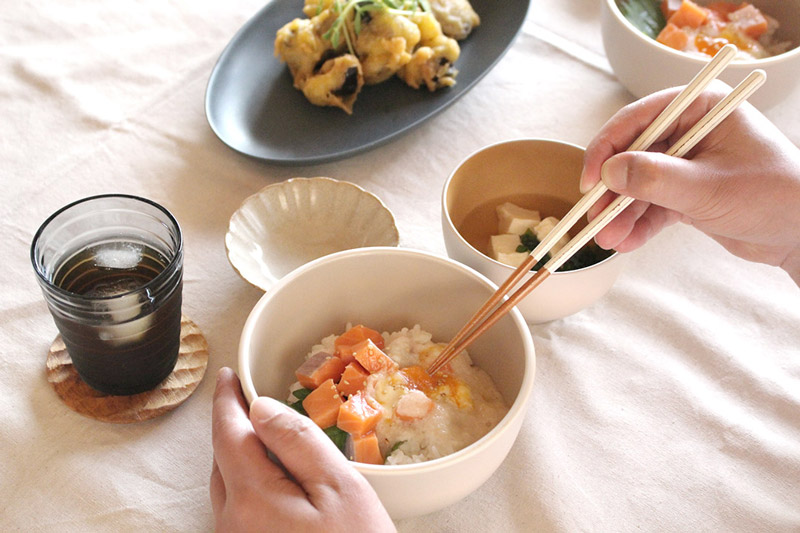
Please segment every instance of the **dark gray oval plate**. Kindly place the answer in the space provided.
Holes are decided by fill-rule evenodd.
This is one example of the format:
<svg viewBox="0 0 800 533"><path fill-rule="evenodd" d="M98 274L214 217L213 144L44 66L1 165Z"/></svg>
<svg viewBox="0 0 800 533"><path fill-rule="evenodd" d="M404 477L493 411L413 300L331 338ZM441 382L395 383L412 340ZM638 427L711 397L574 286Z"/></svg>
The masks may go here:
<svg viewBox="0 0 800 533"><path fill-rule="evenodd" d="M412 89L396 78L375 86L365 86L359 95L351 116L339 109L318 107L309 103L300 91L294 89L288 69L274 55L274 41L277 30L292 19L302 17L302 0L273 0L243 26L222 53L210 76L206 92L206 115L212 130L227 145L238 152L270 162L291 165L321 163L340 159L379 146L421 124L454 102L476 84L503 56L519 31L527 13L530 0L472 0L472 5L481 17L481 23L466 40L460 42L461 54L455 65L458 71L456 86L434 92Z"/></svg>

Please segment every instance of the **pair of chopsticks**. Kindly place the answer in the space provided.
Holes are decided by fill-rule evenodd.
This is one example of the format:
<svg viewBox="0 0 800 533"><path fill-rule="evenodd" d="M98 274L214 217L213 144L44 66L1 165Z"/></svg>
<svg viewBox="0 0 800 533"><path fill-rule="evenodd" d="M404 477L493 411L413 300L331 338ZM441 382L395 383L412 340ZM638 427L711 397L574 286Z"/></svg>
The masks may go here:
<svg viewBox="0 0 800 533"><path fill-rule="evenodd" d="M590 222L540 269L515 292L496 308L500 302L547 253L608 189L600 180L593 189L586 193L531 253L528 257L473 316L448 344L427 370L432 375L465 349L563 264L630 204L635 200L621 194ZM724 69L736 54L736 46L729 44L721 48L713 58L692 80L630 146L627 151L646 151L666 129ZM766 76L763 70L757 69L752 72L675 143L665 154L682 158L709 132L713 129L765 82Z"/></svg>

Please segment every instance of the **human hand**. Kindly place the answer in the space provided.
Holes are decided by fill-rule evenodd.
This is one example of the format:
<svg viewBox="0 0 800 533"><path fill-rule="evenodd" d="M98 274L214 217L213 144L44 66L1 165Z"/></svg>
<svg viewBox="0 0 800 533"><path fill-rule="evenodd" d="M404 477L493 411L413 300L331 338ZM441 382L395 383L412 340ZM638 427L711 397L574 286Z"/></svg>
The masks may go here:
<svg viewBox="0 0 800 533"><path fill-rule="evenodd" d="M711 132L683 159L654 152L664 152L728 92L723 83L716 83L694 102L683 114L650 148L651 152L623 152L678 93L678 89L669 89L644 98L622 109L607 122L586 150L581 185L581 191L588 191L601 179L612 192L637 198L632 204L595 237L599 246L624 252L636 249L666 226L678 221L693 225L716 240L732 253L745 259L780 266L800 285L800 150L757 110L746 102ZM590 218L595 216L617 195L608 193L587 212Z"/></svg>
<svg viewBox="0 0 800 533"><path fill-rule="evenodd" d="M312 422L276 400L263 397L256 399L250 407L250 415L237 376L230 368L222 368L218 374L212 409L212 436L214 459L210 483L210 496L218 532L238 531L331 531L395 531L394 525L370 485L352 466L330 440ZM285 470L267 456L268 449L280 460Z"/></svg>

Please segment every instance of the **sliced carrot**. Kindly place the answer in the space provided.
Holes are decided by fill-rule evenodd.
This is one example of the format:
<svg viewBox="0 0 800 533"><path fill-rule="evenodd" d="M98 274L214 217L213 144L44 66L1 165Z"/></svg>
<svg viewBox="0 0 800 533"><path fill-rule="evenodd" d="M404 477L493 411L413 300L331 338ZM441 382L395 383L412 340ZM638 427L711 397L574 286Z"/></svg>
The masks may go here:
<svg viewBox="0 0 800 533"><path fill-rule="evenodd" d="M362 463L371 464L384 464L384 459L381 453L377 437L374 432L360 436L350 435L347 441L346 448L346 455L350 460Z"/></svg>
<svg viewBox="0 0 800 533"><path fill-rule="evenodd" d="M339 408L336 426L352 435L363 435L373 430L382 417L383 413L382 407L372 398L361 392L357 392L349 397Z"/></svg>
<svg viewBox="0 0 800 533"><path fill-rule="evenodd" d="M672 23L668 23L661 31L657 37L657 41L667 46L680 51L684 50L688 41L688 35L679 27Z"/></svg>
<svg viewBox="0 0 800 533"><path fill-rule="evenodd" d="M380 349L384 349L384 340L380 332L366 327L362 325L358 325L351 328L337 338L334 342L336 355L343 359L347 364L353 360L351 347L360 343L370 338Z"/></svg>
<svg viewBox="0 0 800 533"><path fill-rule="evenodd" d="M399 366L375 344L371 339L368 339L352 347L352 353L356 361L358 361L365 370L371 374L382 371L395 372Z"/></svg>
<svg viewBox="0 0 800 533"><path fill-rule="evenodd" d="M728 18L738 29L753 39L757 39L768 30L768 23L766 18L758 9L751 5L746 5L729 14Z"/></svg>
<svg viewBox="0 0 800 533"><path fill-rule="evenodd" d="M295 372L297 379L303 387L311 389L316 389L320 384L329 379L338 381L345 368L344 362L339 358L325 352L318 352L306 360Z"/></svg>
<svg viewBox="0 0 800 533"><path fill-rule="evenodd" d="M353 361L346 366L337 385L340 394L346 397L356 393L364 388L369 373L357 362Z"/></svg>
<svg viewBox="0 0 800 533"><path fill-rule="evenodd" d="M339 409L343 402L332 379L328 379L321 384L315 389L303 400L302 405L311 419L319 426L324 429L336 424L339 412Z"/></svg>
<svg viewBox="0 0 800 533"><path fill-rule="evenodd" d="M706 9L696 4L690 0L683 0L678 10L669 17L668 22L680 27L700 28L707 19L709 14Z"/></svg>
<svg viewBox="0 0 800 533"><path fill-rule="evenodd" d="M395 414L402 420L407 421L421 419L428 415L434 406L434 402L420 390L410 390L403 395L398 401L395 407Z"/></svg>

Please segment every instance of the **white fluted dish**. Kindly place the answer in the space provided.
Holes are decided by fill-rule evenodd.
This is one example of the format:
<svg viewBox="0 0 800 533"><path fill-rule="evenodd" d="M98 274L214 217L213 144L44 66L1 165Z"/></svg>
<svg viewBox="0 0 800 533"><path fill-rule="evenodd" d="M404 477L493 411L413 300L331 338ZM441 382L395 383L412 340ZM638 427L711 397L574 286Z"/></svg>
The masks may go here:
<svg viewBox="0 0 800 533"><path fill-rule="evenodd" d="M235 270L247 281L265 291L285 275L307 262L332 253L355 248L379 246L398 246L399 236L393 215L378 197L351 183L324 177L295 178L267 186L257 193L247 198L231 217L225 242L228 259Z"/></svg>

